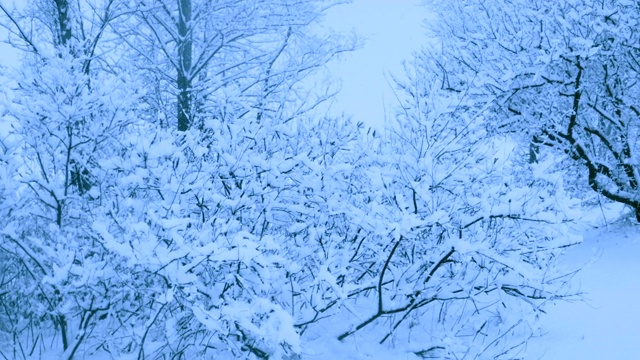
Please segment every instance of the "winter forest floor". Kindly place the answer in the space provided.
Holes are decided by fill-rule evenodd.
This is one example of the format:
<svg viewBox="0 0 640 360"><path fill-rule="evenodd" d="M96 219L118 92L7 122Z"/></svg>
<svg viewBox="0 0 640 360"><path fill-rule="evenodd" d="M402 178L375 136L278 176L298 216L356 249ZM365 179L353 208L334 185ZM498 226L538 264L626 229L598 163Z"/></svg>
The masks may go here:
<svg viewBox="0 0 640 360"><path fill-rule="evenodd" d="M640 253L640 227L626 216L610 225L585 232L583 243L568 250L565 259L567 266L578 266L585 264L573 282L584 295L585 301L572 303L560 302L547 308L547 316L541 319L542 327L548 332L543 336L529 342L526 359L560 360L573 359L593 360L610 359L637 359L640 353L640 334L637 329L640 318L640 307L638 307L638 296L640 292L640 263L637 258Z"/></svg>
<svg viewBox="0 0 640 360"><path fill-rule="evenodd" d="M587 222L599 225L584 231L583 242L568 249L562 261L567 269L581 269L573 279L574 289L582 293L583 301L559 301L546 307L546 315L540 318L541 335L530 339L522 360L579 360L638 359L640 352L640 334L637 327L640 322L640 308L637 303L640 292L640 263L637 258L640 253L640 227L628 214L618 218L616 209L607 211L608 221L603 221L600 210L595 210ZM419 359L410 354L399 354L389 349L362 339L347 344L323 336L305 346L302 359L327 359L338 360L361 359L383 360L388 359ZM326 335L333 331L328 326Z"/></svg>
<svg viewBox="0 0 640 360"><path fill-rule="evenodd" d="M560 301L545 308L547 314L539 319L543 334L529 341L523 360L592 360L615 359L637 359L640 353L640 334L637 327L640 322L640 308L637 303L640 292L640 263L637 258L640 253L640 226L627 215L615 220L616 216L609 211L609 221L591 220L600 226L585 230L583 242L567 250L563 260L567 269L581 268L573 280L574 288L583 294L583 300L570 302ZM325 338L311 343L309 348L305 349L305 359L331 359L335 360L360 359L418 359L407 354L402 357L388 349L364 342L347 347L338 341L330 341ZM601 214L594 214L597 219Z"/></svg>

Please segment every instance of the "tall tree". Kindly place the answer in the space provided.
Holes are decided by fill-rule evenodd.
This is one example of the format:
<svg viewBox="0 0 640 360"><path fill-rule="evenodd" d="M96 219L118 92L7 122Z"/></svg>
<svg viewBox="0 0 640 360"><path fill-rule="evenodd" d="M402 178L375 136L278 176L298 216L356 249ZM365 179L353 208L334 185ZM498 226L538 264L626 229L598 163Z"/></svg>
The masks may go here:
<svg viewBox="0 0 640 360"><path fill-rule="evenodd" d="M304 91L300 81L335 55L353 48L353 42L315 34L312 25L326 9L340 1L272 1L268 0L230 1L181 0L177 1L153 0L136 7L137 21L131 23L131 28L121 33L133 47L139 68L149 71L149 78L156 83L156 99L175 104L176 112L172 115L158 109L158 102L151 103L165 123L169 119L182 132L195 126L201 129L213 118L252 116L259 119L267 112L281 111L289 102L284 100L294 92ZM315 100L310 95L307 105L297 109L298 114L306 108L313 108L318 101L327 100L325 95Z"/></svg>
<svg viewBox="0 0 640 360"><path fill-rule="evenodd" d="M7 74L15 88L6 91L4 120L12 124L11 137L14 141L10 165L17 171L6 179L19 192L13 206L2 235L2 252L15 278L1 285L18 289L5 299L13 307L5 307L9 330L15 341L14 349L35 349L43 334L55 334L53 343L60 341L60 355L72 359L96 325L96 318L109 311L113 300L104 296L105 277L88 275L83 286L76 282L80 272L106 260L106 253L94 248L89 236L95 208L102 198L104 173L98 164L118 149L118 139L131 120L129 114L136 96L124 86L126 73L116 74L104 72L105 66L114 70L118 67L105 55L107 48L101 46L101 40L120 13L117 0L108 0L98 3L47 0L28 4L21 10L10 10L4 7L5 23L17 48L24 50L22 63L17 72ZM36 337L25 336L27 329L38 329Z"/></svg>

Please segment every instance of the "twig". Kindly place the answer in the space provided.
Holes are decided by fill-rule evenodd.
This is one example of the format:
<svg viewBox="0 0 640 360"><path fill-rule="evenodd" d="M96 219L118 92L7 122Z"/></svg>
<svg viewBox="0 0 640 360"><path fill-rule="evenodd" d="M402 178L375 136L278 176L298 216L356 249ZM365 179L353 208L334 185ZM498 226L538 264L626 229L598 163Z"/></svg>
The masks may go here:
<svg viewBox="0 0 640 360"><path fill-rule="evenodd" d="M399 240L395 244L386 260L381 272L378 283L378 312L382 312L383 310L382 291L382 286L385 273L393 256L397 249L400 243L403 239L403 236L400 236Z"/></svg>
<svg viewBox="0 0 640 360"><path fill-rule="evenodd" d="M25 34L20 26L11 14L7 11L5 7L0 3L0 9L9 19L14 25L17 29L21 38L31 47L36 55L39 55L39 52L37 48L31 40Z"/></svg>

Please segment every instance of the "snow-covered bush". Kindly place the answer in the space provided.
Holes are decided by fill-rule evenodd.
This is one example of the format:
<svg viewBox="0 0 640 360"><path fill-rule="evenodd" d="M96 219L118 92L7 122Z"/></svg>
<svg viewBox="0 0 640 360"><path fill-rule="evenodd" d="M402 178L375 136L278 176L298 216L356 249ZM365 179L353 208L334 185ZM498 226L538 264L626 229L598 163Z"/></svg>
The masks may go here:
<svg viewBox="0 0 640 360"><path fill-rule="evenodd" d="M47 339L54 337L71 358L95 324L95 317L101 316L111 308L110 298L104 294L115 290L110 254L101 250L92 235L90 224L109 215L96 212L102 202L107 200L102 194L105 174L99 163L103 157L118 153L120 135L132 124L131 110L137 96L124 88L125 79L107 74L91 76L81 72L83 61L66 54L30 58L37 66L27 66L13 79L19 86L12 92L7 105L7 120L14 127L11 136L13 147L9 157L5 158L8 168L14 170L3 179L13 200L3 202L3 210L9 212L1 233L3 256L9 257L4 266L12 267L10 281L2 284L4 289L10 289L5 304L15 304L13 308L4 307L5 314L11 318L14 351L21 355L42 353L48 348Z"/></svg>
<svg viewBox="0 0 640 360"><path fill-rule="evenodd" d="M349 184L348 197L329 212L344 214L342 221L347 232L318 277L318 282L324 283L323 306L316 305L317 317L332 315L345 320L334 334L344 342L355 336L385 344L391 344L425 358L513 358L536 330L535 320L546 302L569 295L566 276L557 269L557 259L563 247L580 241L565 223L570 221L570 200L541 174L510 151L516 147L508 138L488 136L478 113L459 106L468 98L431 90L438 79L419 65L410 69L411 78L401 85L403 101L396 124L384 137L360 141L364 153L343 178Z"/></svg>
<svg viewBox="0 0 640 360"><path fill-rule="evenodd" d="M350 344L358 337L422 357L457 358L511 358L531 334L544 302L565 296L565 278L554 267L560 248L576 241L562 222L569 219L556 201L567 201L535 168L504 151L505 144L514 148L507 137L487 134L484 108L470 95L433 90L438 79L418 62L399 96L402 101L396 125L381 137L348 120L314 117L310 111L328 95L308 98L300 80L344 47L314 49L317 40L302 31L314 17L305 12L294 36L284 25L261 38L262 19L245 2L232 9L251 20L251 41L223 43L225 52L215 46L225 35L170 38L175 31L201 31L209 25L175 18L190 1L180 0L180 7L148 6L130 9L128 2L107 1L86 14L78 6L57 1L36 38L18 30L29 52L4 106L3 118L14 126L0 149L0 261L0 340L5 358L83 358L104 356L117 359L300 358L309 344L331 338ZM200 74L212 74L183 84L177 78L189 75L185 48L198 43L207 45L195 52L203 61ZM131 49L151 55L132 67L122 63ZM246 62L235 50L241 45L259 55ZM82 25L96 22L95 33L82 32ZM54 37L49 43L42 39L46 27ZM113 44L132 47L117 51Z"/></svg>
<svg viewBox="0 0 640 360"><path fill-rule="evenodd" d="M4 120L13 123L12 147L6 147L2 211L7 213L2 233L3 278L0 291L3 297L3 334L7 334L13 346L6 357L52 356L70 358L108 353L113 357L237 357L246 352L262 358L301 351L290 304L282 300L282 280L303 267L296 260L307 244L291 245L292 223L318 215L298 203L301 195L316 196L310 191L300 191L302 183L317 189L324 162L335 155L336 144L314 147L312 140L338 122L305 120L305 114L327 96L300 98L299 81L342 49L305 49L304 40L312 38L296 27L308 25L309 19L298 22L294 15L285 38L270 41L279 46L270 53L265 49L248 63L238 57L208 59L201 65L229 71L240 64L246 68L235 78L213 86L206 106L222 105L214 111L203 111L198 129L182 133L171 130L158 117L172 112L173 102L163 108L154 107L142 81L148 81L147 67L134 70L120 62L124 50L114 50L113 44L126 44L126 36L117 30L129 23L131 11L148 11L152 9L128 9L123 2L108 1L103 4L56 2L30 8L28 13L6 13L19 39L23 41L27 50L22 71L15 77ZM251 23L255 45L260 31L274 31L273 24ZM37 37L23 31L22 20L36 19ZM334 131L347 141L357 134L347 125ZM265 20L247 10L248 4L235 4L252 22ZM85 32L82 24L91 24L91 32ZM322 11L306 3L308 11Z"/></svg>

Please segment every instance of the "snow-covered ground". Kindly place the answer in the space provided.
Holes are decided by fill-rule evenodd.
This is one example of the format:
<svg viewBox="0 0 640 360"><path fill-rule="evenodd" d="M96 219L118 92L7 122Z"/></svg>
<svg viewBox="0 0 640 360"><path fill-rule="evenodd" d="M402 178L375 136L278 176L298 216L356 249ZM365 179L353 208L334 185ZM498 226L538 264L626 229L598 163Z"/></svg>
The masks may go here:
<svg viewBox="0 0 640 360"><path fill-rule="evenodd" d="M640 226L628 215L609 224L585 230L583 243L569 248L562 261L567 269L581 268L573 280L575 288L582 293L583 301L559 301L545 308L547 314L539 320L544 333L529 342L523 358L527 360L573 360L640 359L640 308L638 301L640 294ZM307 345L303 352L305 359L332 359L336 360L359 359L381 360L386 359L419 359L409 354L399 354L362 338L348 345L324 337ZM331 328L327 327L326 332L331 334Z"/></svg>
<svg viewBox="0 0 640 360"><path fill-rule="evenodd" d="M539 320L544 333L529 342L523 358L527 360L573 360L640 359L640 307L637 302L640 295L640 227L631 217L625 216L609 225L586 230L583 243L568 249L563 261L567 268L583 268L574 278L575 289L583 293L583 301L559 301L545 308L547 314ZM401 354L362 339L347 345L324 337L307 345L303 352L305 359L332 359L336 360L359 359L381 360L386 359L419 359L410 354ZM331 334L330 326L326 331Z"/></svg>
<svg viewBox="0 0 640 360"><path fill-rule="evenodd" d="M561 302L547 308L547 316L541 319L541 324L547 332L544 336L532 340L529 344L526 359L562 360L573 359L591 360L614 359L640 359L640 308L638 304L640 293L640 227L628 216L606 227L590 230L585 233L583 243L568 250L564 260L568 266L577 266L585 264L582 270L575 278L575 283L584 294L585 301L571 303Z"/></svg>

